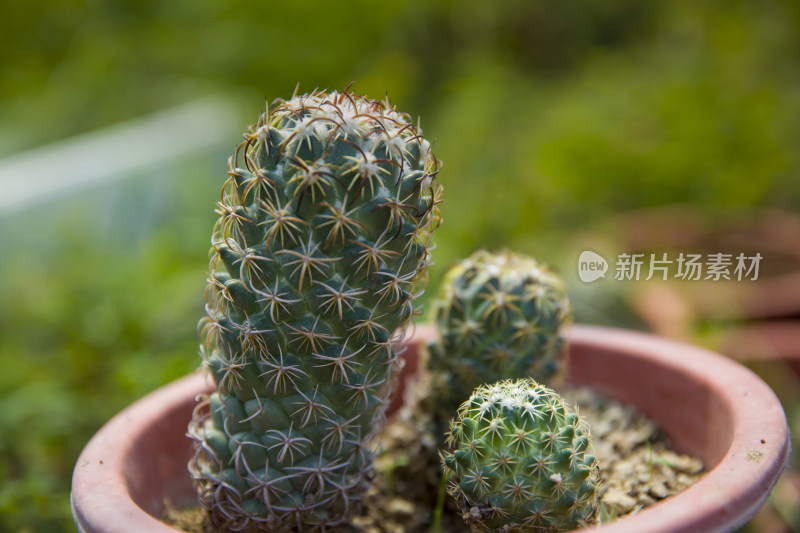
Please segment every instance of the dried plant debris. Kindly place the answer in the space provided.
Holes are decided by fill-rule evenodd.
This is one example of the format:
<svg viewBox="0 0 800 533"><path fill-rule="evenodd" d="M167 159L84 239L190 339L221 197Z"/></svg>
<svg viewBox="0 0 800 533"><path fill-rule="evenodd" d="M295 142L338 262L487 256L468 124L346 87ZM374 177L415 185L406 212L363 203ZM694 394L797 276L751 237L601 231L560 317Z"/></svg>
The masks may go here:
<svg viewBox="0 0 800 533"><path fill-rule="evenodd" d="M577 406L582 417L588 420L592 434L592 440L600 470L600 506L598 520L604 522L630 514L679 492L696 482L703 474L703 464L697 459L672 451L667 439L652 422L632 408L601 396L589 389L568 390L564 395L567 401ZM375 462L376 476L373 485L364 499L361 512L349 525L336 528L341 533L420 533L432 530L434 523L438 522L438 533L465 533L469 530L440 484L440 463L430 415L416 408L418 402L413 401L390 419L381 437L382 452ZM191 533L220 533L205 523L203 510L178 511L169 508L165 521ZM424 397L425 393L417 390L417 395Z"/></svg>

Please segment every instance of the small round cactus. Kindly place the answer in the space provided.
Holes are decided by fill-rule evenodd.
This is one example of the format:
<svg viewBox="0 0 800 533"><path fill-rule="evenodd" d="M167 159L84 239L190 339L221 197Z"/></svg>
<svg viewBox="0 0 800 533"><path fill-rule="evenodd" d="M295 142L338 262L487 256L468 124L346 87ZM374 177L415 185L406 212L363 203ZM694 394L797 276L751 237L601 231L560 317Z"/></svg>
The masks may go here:
<svg viewBox="0 0 800 533"><path fill-rule="evenodd" d="M480 250L451 269L446 276L440 296L434 304L435 318L440 337L428 346L435 398L434 423L444 431L447 422L478 385L508 379L531 377L546 384L558 370L558 357L563 341L561 330L570 317L570 308L563 282L556 274L527 256L506 251L492 253Z"/></svg>
<svg viewBox="0 0 800 533"><path fill-rule="evenodd" d="M588 428L554 391L529 379L505 381L479 387L459 409L457 418L451 421L446 450L441 454L448 493L455 498L464 519L474 531L509 531L554 532L568 530L589 523L596 510L596 489L599 472L592 452Z"/></svg>
<svg viewBox="0 0 800 533"><path fill-rule="evenodd" d="M217 525L235 531L318 531L349 520L368 487L374 456L374 438L382 423L397 364L397 341L414 313L413 301L424 287L433 231L438 225L437 205L441 191L435 180L439 165L430 147L410 118L384 103L345 93L316 92L277 102L252 126L229 163L229 171L217 209L219 217L212 236L207 315L201 322L202 356L219 389L197 408L189 432L195 440L195 455L190 465L201 502Z"/></svg>

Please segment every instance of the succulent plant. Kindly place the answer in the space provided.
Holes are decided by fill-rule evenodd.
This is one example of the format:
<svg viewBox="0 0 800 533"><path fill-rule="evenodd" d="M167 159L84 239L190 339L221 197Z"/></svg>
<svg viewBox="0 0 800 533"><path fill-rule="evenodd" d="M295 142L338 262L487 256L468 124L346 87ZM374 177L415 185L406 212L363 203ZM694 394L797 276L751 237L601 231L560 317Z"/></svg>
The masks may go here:
<svg viewBox="0 0 800 533"><path fill-rule="evenodd" d="M190 464L200 499L217 525L237 531L285 531L322 529L348 520L368 486L374 455L374 437L381 426L397 365L398 336L414 314L413 302L425 283L433 232L439 221L437 206L441 191L435 180L439 165L428 142L408 116L383 103L345 92L318 92L277 101L252 125L229 162L229 175L216 208L219 218L213 232L205 318L200 322L202 356L219 389L196 408L189 432L195 440L195 455Z"/></svg>
<svg viewBox="0 0 800 533"><path fill-rule="evenodd" d="M558 357L563 341L561 330L570 317L570 308L563 282L556 274L527 256L506 251L492 253L481 249L449 270L440 294L433 306L439 338L428 345L429 357L428 364L432 375L434 398L433 412L434 424L444 433L447 422L478 385L506 379L529 377L546 384L558 370Z"/></svg>
<svg viewBox="0 0 800 533"><path fill-rule="evenodd" d="M480 386L459 408L457 418L451 422L446 451L441 454L448 493L454 497L465 520L474 531L563 531L587 524L595 514L598 469L592 452L588 428L554 391L528 378Z"/></svg>

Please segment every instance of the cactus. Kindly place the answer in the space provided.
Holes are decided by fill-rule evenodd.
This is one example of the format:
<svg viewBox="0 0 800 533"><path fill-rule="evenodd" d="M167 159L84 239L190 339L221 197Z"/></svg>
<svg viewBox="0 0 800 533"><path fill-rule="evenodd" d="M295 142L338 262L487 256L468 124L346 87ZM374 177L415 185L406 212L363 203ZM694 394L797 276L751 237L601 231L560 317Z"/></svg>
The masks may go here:
<svg viewBox="0 0 800 533"><path fill-rule="evenodd" d="M277 101L252 125L229 162L229 171L216 212L220 215L213 232L205 318L200 323L202 357L219 389L197 407L188 433L195 439L195 454L190 464L200 500L217 526L237 531L315 531L347 521L367 489L374 457L374 437L381 426L397 365L398 336L414 314L413 301L424 285L441 190L435 180L439 165L421 132L408 117L386 104L345 92L318 92Z"/></svg>
<svg viewBox="0 0 800 533"><path fill-rule="evenodd" d="M464 519L474 531L564 531L589 523L596 510L596 490L599 473L591 448L588 426L573 412L566 407L562 398L552 390L528 378L480 386L459 409L457 418L451 422L447 443L448 451L441 453L448 493L455 498Z"/></svg>
<svg viewBox="0 0 800 533"><path fill-rule="evenodd" d="M447 273L440 296L434 304L436 323L441 337L428 345L429 361L435 398L432 417L439 433L445 432L447 422L478 385L506 379L529 377L546 384L558 370L558 357L563 341L561 330L571 315L564 285L558 276L529 257L507 251L492 253L481 250L455 266Z"/></svg>

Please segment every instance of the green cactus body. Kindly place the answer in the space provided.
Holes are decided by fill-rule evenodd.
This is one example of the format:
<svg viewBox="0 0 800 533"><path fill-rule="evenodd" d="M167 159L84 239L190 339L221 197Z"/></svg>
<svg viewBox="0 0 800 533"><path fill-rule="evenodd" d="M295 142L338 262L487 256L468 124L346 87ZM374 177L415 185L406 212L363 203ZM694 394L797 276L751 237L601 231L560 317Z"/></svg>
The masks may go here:
<svg viewBox="0 0 800 533"><path fill-rule="evenodd" d="M457 418L451 422L446 451L441 455L449 493L455 498L465 520L476 531L560 531L569 530L588 523L595 512L598 469L592 452L588 427L566 407L562 398L552 390L529 379L505 381L479 387L459 409Z"/></svg>
<svg viewBox="0 0 800 533"><path fill-rule="evenodd" d="M466 400L478 385L506 379L530 377L546 384L558 369L557 357L563 343L561 328L570 318L570 309L563 283L557 275L527 256L509 252L492 253L481 250L452 268L446 276L440 296L434 304L436 322L440 337L429 345L429 365L432 375L435 398L434 422L442 431L461 403Z"/></svg>
<svg viewBox="0 0 800 533"><path fill-rule="evenodd" d="M425 282L433 230L438 226L437 204L441 190L434 181L439 166L427 142L408 117L385 104L346 93L319 92L277 101L251 128L229 163L229 175L217 207L218 219L212 238L207 314L200 326L204 361L219 389L197 408L189 431L197 446L190 468L196 481L200 501L218 525L236 531L284 531L321 529L348 520L367 487L374 455L373 440L382 423L397 364L396 332L404 329L414 313L412 302Z"/></svg>

